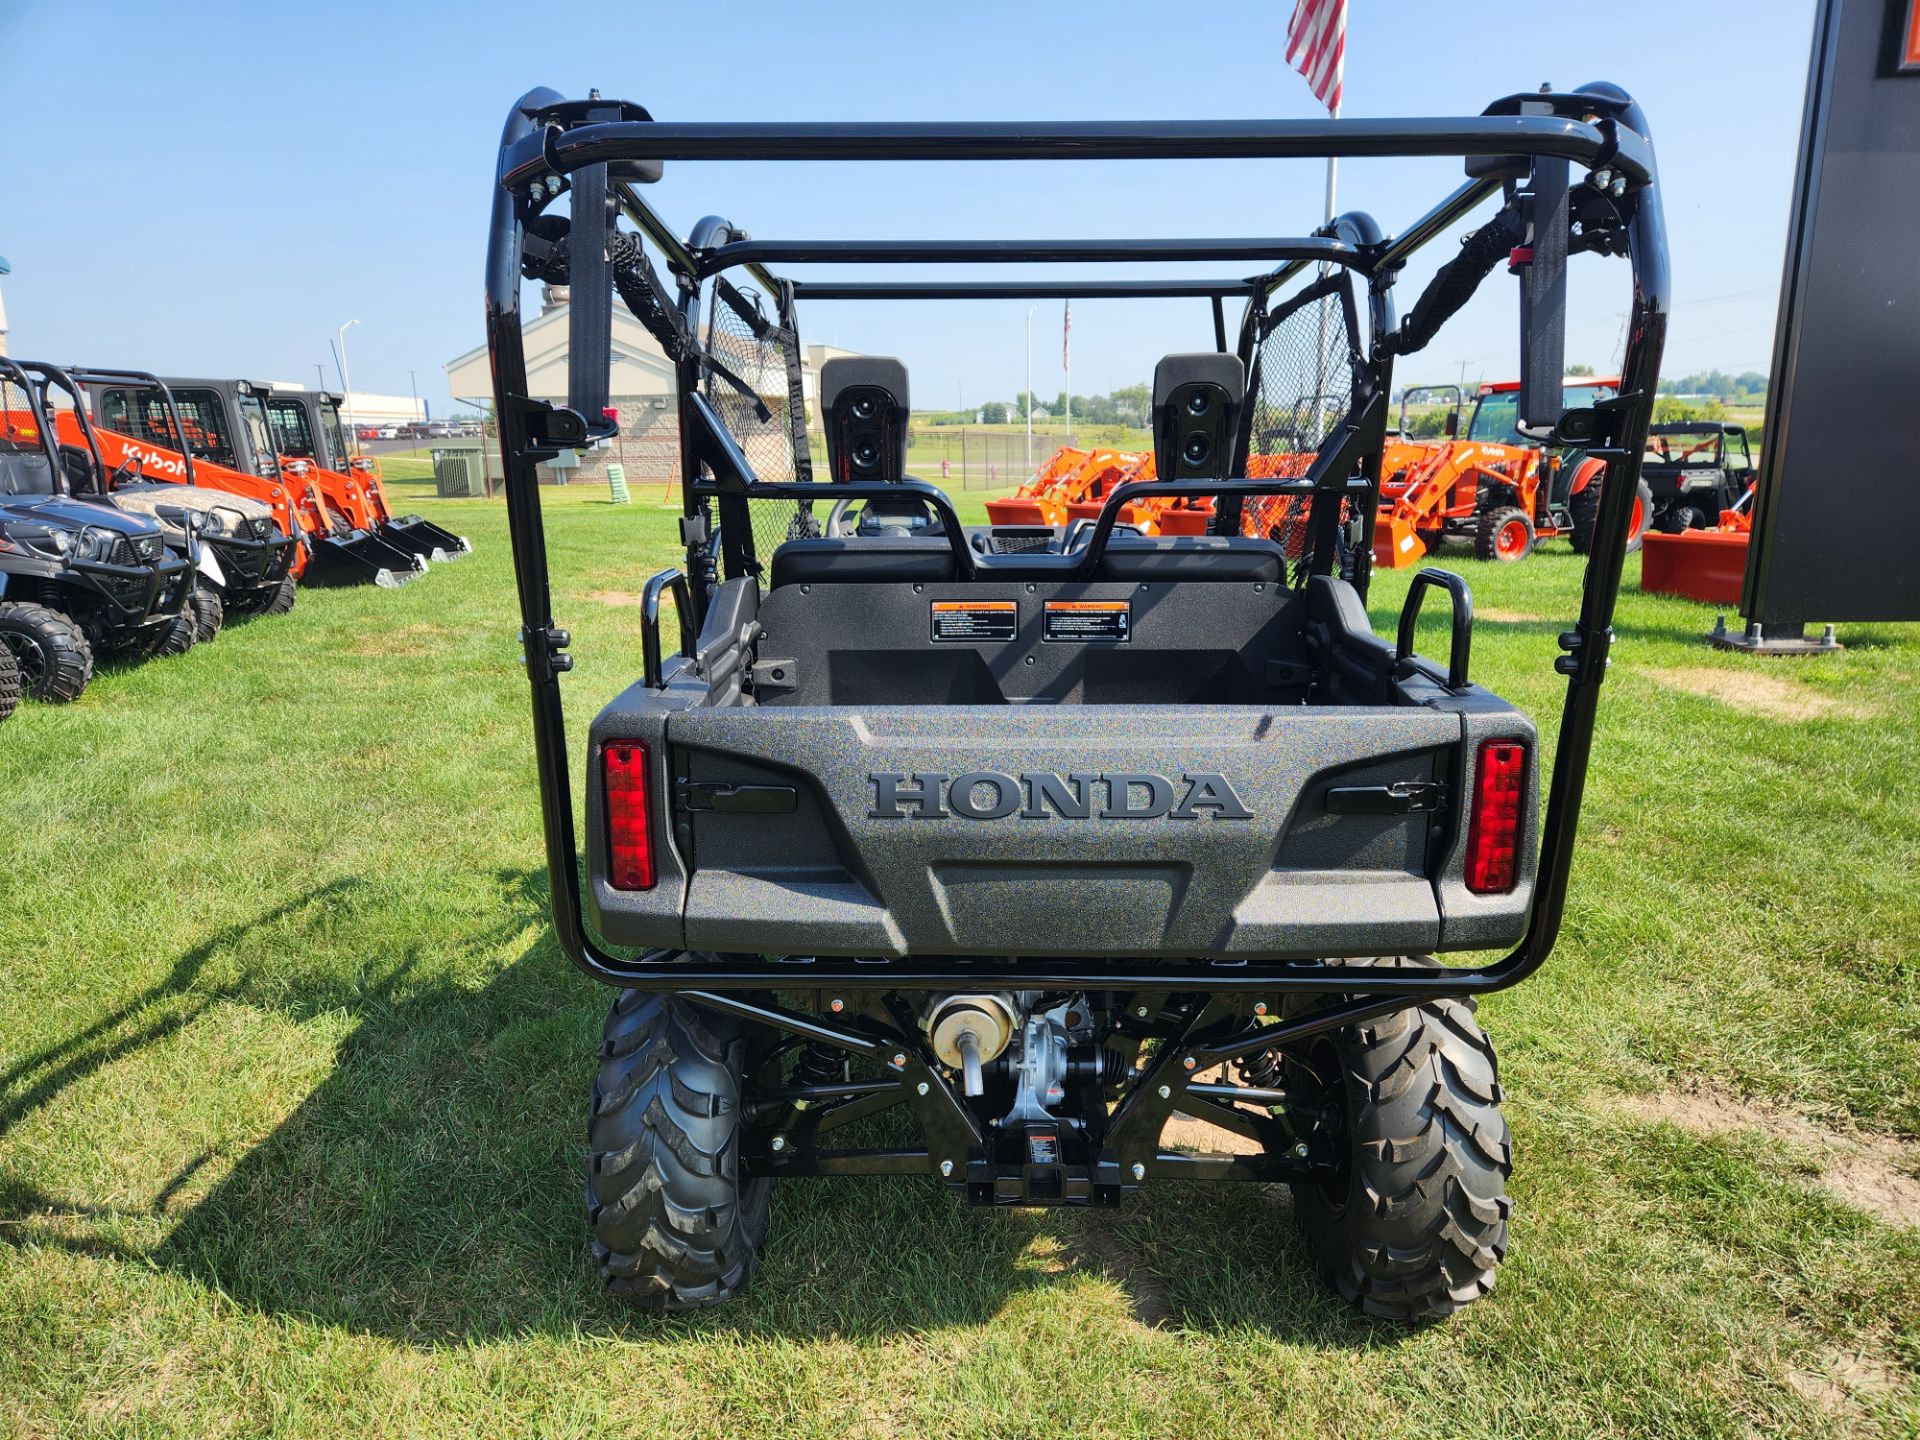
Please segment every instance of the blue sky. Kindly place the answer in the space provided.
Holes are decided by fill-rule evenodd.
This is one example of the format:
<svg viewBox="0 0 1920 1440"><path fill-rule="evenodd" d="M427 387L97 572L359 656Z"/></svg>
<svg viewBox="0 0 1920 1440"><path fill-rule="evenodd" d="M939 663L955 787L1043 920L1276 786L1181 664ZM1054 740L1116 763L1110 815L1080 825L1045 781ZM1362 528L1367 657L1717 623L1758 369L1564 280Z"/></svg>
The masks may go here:
<svg viewBox="0 0 1920 1440"><path fill-rule="evenodd" d="M632 98L663 119L1223 118L1312 116L1317 106L1282 56L1289 4L920 5L719 3L538 9L479 3L450 6L0 2L0 86L16 119L13 177L0 211L14 352L63 361L313 382L337 326L348 319L355 388L406 394L411 370L437 414L448 406L442 363L481 341L480 274L494 147L507 106L533 84ZM1353 0L1348 46L1347 115L1469 114L1511 91L1612 78L1642 99L1659 145L1675 261L1677 308L1666 373L1768 364L1811 23L1811 0L1618 0L1606 7ZM1218 161L1178 166L1150 163L900 166L674 165L652 196L681 229L711 211L764 238L1301 234L1319 220L1323 179L1319 163ZM1009 398L1024 385L1024 303L818 304L801 312L807 338L905 358L918 407ZM1211 345L1204 302L1083 302L1073 312L1074 389L1085 393L1146 379L1159 354ZM1513 287L1492 283L1424 355L1401 366L1402 380L1497 377L1515 370ZM1397 230L1458 180L1457 161L1347 161L1340 198ZM1592 262L1576 269L1568 358L1604 367L1619 356L1625 267ZM1058 390L1060 305L1046 301L1034 318L1035 390ZM1403 306L1452 245L1439 244L1402 281ZM591 43L571 51L562 35L577 15L601 28Z"/></svg>

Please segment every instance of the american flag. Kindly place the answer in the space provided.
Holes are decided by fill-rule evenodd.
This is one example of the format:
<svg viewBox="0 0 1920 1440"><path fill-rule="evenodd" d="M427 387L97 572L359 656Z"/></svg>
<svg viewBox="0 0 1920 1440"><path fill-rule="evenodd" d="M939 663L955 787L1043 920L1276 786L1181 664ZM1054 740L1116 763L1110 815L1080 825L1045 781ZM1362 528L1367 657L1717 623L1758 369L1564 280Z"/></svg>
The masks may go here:
<svg viewBox="0 0 1920 1440"><path fill-rule="evenodd" d="M1288 28L1287 61L1302 73L1316 98L1336 117L1340 113L1344 64L1344 40L1346 20L1346 0L1298 0Z"/></svg>
<svg viewBox="0 0 1920 1440"><path fill-rule="evenodd" d="M1071 304L1069 299L1065 305L1063 324L1063 340L1062 357L1063 371L1070 370L1069 358L1071 323Z"/></svg>

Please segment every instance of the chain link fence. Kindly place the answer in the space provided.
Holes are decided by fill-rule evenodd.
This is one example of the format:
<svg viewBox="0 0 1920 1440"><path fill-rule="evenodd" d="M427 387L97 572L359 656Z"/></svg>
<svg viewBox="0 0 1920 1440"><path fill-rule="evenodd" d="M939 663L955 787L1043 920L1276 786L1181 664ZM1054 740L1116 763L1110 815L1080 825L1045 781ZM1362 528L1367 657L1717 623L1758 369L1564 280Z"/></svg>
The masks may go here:
<svg viewBox="0 0 1920 1440"><path fill-rule="evenodd" d="M936 426L910 425L908 435L907 472L914 477L956 492L1006 490L1025 484L1061 447L1081 445L1081 433L1036 430L1030 444L1024 430L942 425ZM809 435L813 455L822 461L826 453L824 434L816 431ZM1123 445L1119 448L1151 449L1150 438L1136 446ZM1096 444L1119 443L1096 438Z"/></svg>

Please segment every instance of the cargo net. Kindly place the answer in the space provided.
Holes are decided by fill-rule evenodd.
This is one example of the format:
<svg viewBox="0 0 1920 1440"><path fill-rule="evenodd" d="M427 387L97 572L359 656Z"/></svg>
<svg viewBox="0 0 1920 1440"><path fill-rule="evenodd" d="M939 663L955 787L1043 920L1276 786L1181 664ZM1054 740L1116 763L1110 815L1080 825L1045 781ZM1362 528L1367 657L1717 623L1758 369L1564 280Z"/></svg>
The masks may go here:
<svg viewBox="0 0 1920 1440"><path fill-rule="evenodd" d="M1350 294L1344 276L1325 278L1262 318L1253 366L1247 479L1295 478L1307 474L1320 448L1348 417L1353 401L1353 354L1356 348ZM1242 510L1242 532L1275 540L1303 575L1310 565L1309 540L1310 498L1301 496L1258 496L1247 499ZM1341 533L1344 537L1351 518L1349 501L1341 500Z"/></svg>
<svg viewBox="0 0 1920 1440"><path fill-rule="evenodd" d="M704 348L705 395L758 480L769 483L812 480L800 379L798 337L791 323L791 306L782 306L784 323L768 315L764 296L718 279L714 284ZM776 547L788 539L821 533L812 503L769 499L749 502L755 559L764 564Z"/></svg>
<svg viewBox="0 0 1920 1440"><path fill-rule="evenodd" d="M0 374L0 454L44 454L34 419L31 400L22 386L12 378Z"/></svg>

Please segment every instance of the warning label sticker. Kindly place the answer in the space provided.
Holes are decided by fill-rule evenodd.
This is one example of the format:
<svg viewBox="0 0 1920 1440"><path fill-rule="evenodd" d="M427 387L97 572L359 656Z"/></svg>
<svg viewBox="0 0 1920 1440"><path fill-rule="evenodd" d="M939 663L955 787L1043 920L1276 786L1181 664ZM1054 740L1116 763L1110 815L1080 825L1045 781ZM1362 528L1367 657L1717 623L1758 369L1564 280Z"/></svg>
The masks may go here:
<svg viewBox="0 0 1920 1440"><path fill-rule="evenodd" d="M931 601L931 637L933 641L968 642L1002 642L1014 640L1017 632L1018 616L1017 601Z"/></svg>
<svg viewBox="0 0 1920 1440"><path fill-rule="evenodd" d="M1086 642L1091 641L1125 642L1130 638L1130 602L1124 600L1102 601L1048 601L1044 603L1043 638L1048 641Z"/></svg>

